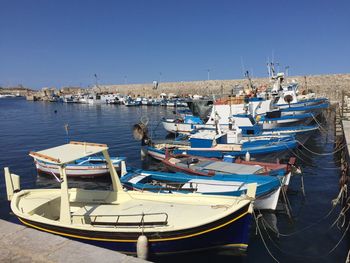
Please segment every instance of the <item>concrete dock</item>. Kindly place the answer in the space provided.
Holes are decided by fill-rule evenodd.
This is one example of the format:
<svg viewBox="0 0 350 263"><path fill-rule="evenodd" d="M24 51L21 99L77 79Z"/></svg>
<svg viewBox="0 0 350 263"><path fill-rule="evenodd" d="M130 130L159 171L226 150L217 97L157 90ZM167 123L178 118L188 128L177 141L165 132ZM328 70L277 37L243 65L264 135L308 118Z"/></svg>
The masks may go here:
<svg viewBox="0 0 350 263"><path fill-rule="evenodd" d="M59 236L43 232L23 226L23 225L13 223L0 219L0 262L60 262L64 263L77 262L102 262L110 263L108 262L139 263L146 262L146 261L110 250L86 244Z"/></svg>
<svg viewBox="0 0 350 263"><path fill-rule="evenodd" d="M348 152L350 152L350 120L342 120L342 124L344 133L345 140L347 145Z"/></svg>

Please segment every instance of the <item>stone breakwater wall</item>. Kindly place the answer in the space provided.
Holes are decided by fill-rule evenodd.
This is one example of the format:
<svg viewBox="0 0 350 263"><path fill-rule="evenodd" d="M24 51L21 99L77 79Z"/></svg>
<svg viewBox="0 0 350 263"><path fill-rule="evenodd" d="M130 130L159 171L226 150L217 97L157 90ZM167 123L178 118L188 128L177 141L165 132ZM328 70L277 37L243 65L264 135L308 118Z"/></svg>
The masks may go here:
<svg viewBox="0 0 350 263"><path fill-rule="evenodd" d="M100 85L98 92L115 92L135 97L140 96L149 97L147 96L157 97L162 93L170 94L171 93L181 96L185 96L190 94L207 95L211 95L230 94L233 87L237 86L237 85L245 87L249 84L246 79L237 79L235 80L219 80L199 81L177 82L165 82L159 83L157 89L154 89L153 83L145 84L106 85ZM319 96L324 96L335 102L341 99L342 90L350 91L350 74L331 74L327 75L290 76L286 80L290 81L294 80L299 83L302 90L306 89L314 91ZM269 78L254 78L252 81L256 87L269 86Z"/></svg>

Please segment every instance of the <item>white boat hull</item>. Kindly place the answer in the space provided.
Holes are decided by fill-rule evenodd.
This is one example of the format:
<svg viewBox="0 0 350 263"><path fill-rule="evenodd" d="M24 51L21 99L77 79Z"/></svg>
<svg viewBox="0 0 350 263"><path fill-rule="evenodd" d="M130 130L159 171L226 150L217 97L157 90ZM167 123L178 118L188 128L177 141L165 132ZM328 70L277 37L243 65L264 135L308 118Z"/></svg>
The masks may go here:
<svg viewBox="0 0 350 263"><path fill-rule="evenodd" d="M104 176L108 174L108 167L105 165L101 166L71 166L67 165L66 172L67 176L74 177L93 177ZM55 165L46 164L39 162L35 162L36 167L39 172L49 174L53 174L57 176L59 176L60 173L58 167Z"/></svg>
<svg viewBox="0 0 350 263"><path fill-rule="evenodd" d="M281 187L280 186L277 190L261 198L257 198L254 202L254 209L265 210L276 210L276 209L278 202L281 189Z"/></svg>

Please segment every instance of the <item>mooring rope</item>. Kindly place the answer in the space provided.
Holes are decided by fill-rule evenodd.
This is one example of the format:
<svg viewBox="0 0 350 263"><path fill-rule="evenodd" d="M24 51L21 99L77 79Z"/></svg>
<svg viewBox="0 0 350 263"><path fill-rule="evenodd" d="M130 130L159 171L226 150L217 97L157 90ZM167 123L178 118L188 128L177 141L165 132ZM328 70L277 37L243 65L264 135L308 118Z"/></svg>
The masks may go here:
<svg viewBox="0 0 350 263"><path fill-rule="evenodd" d="M350 263L350 248L347 255L346 262L344 263Z"/></svg>
<svg viewBox="0 0 350 263"><path fill-rule="evenodd" d="M328 132L326 128L325 130L324 126L323 128L321 124L314 115L314 114L311 113L311 115L318 126L320 126L318 128L322 133L322 131L326 133Z"/></svg>
<svg viewBox="0 0 350 263"><path fill-rule="evenodd" d="M49 170L50 172L54 177L58 183L62 183L63 181L63 179L58 178L52 170Z"/></svg>
<svg viewBox="0 0 350 263"><path fill-rule="evenodd" d="M346 220L346 213L350 208L350 200L348 197L347 201L347 205L344 207L343 208L340 212L337 218L333 223L330 228L333 228L336 224L337 226L337 228L340 229L344 227ZM339 226L339 222L343 222L340 224ZM340 221L341 220L343 221Z"/></svg>
<svg viewBox="0 0 350 263"><path fill-rule="evenodd" d="M295 141L298 142L299 146L300 145L305 149L311 153L315 154L316 155L326 156L327 155L333 155L337 152L341 150L345 147L345 144L344 144L336 150L332 152L326 153L318 153L313 151L309 149L301 142L297 140Z"/></svg>
<svg viewBox="0 0 350 263"><path fill-rule="evenodd" d="M258 217L262 217L262 215L260 214L256 217L255 213L253 210L253 214L256 224L257 231L258 231L262 241L267 251L272 258L274 260L279 263L279 262L273 255L269 249L267 245L260 229L258 219L259 219Z"/></svg>
<svg viewBox="0 0 350 263"><path fill-rule="evenodd" d="M308 259L317 258L323 258L330 255L332 253L333 253L342 241L346 235L348 230L349 230L350 224L350 220L346 228L338 242L326 253L320 256L316 256L302 255L295 253L291 253L284 250L278 245L276 243L272 238L268 232L266 227L263 220L262 224L268 237L273 245L281 252L285 254L293 257L304 258L310 258ZM270 255L274 260L278 262L276 258L274 257L269 249L265 240L262 236L261 230L259 224L259 219L264 217L260 214L256 217L255 213L254 216L256 223L257 230L259 233L261 237L265 247Z"/></svg>
<svg viewBox="0 0 350 263"><path fill-rule="evenodd" d="M306 160L298 155L292 148L291 148L287 146L289 145L285 144L286 147L288 151L289 151L296 157L300 160L302 161L308 165L312 167L319 167L317 166L316 166L309 162L305 161ZM341 168L339 167L322 167L322 169L331 170L337 170ZM300 153L301 153L305 156L309 158L309 156L304 155L301 150Z"/></svg>
<svg viewBox="0 0 350 263"><path fill-rule="evenodd" d="M310 166L319 168L319 166L317 166L309 162L305 161L305 158L303 158L298 155L297 157L304 162ZM322 169L331 170L338 170L342 168L340 167L322 167ZM305 157L309 158L311 157L307 155L302 151L297 149L298 153L299 153ZM292 152L296 155L297 155L297 152Z"/></svg>
<svg viewBox="0 0 350 263"><path fill-rule="evenodd" d="M309 229L314 226L317 225L330 216L336 207L340 202L339 202L342 198L342 197L347 191L347 186L345 185L340 189L339 193L336 198L332 200L332 207L328 213L315 222L297 231L288 234L282 233L281 233L273 228L266 219L262 217L262 221L267 225L269 229L279 236L288 237L293 236L308 229ZM333 225L339 221L341 216L344 215L345 217L345 213L350 209L350 205L348 205L345 210L344 207L340 212L339 216L337 218L331 226L332 229ZM349 200L350 203L350 197L348 200Z"/></svg>
<svg viewBox="0 0 350 263"><path fill-rule="evenodd" d="M302 255L295 253L291 253L284 250L279 247L276 243L271 237L268 232L266 228L265 229L267 235L273 245L281 252L292 257L305 258L311 259L314 258L314 259L321 258L328 256L335 251L335 250L339 245L342 241L346 235L347 231L348 231L350 226L350 221L346 229L340 239L335 245L333 248L332 248L326 253L322 255L318 256ZM260 230L258 231L261 232L259 226L256 227Z"/></svg>

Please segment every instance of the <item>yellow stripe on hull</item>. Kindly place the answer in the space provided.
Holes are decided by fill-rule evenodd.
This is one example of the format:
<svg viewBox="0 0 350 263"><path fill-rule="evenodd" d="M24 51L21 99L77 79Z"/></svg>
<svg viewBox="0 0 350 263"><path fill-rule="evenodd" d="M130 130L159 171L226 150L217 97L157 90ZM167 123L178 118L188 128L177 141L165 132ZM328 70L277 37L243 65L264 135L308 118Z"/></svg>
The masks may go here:
<svg viewBox="0 0 350 263"><path fill-rule="evenodd" d="M112 239L104 238L98 238L88 237L70 234L51 230L34 225L24 221L20 218L18 218L23 224L43 231L59 235L66 236L74 238L90 240L98 241L117 242L137 242L137 239L129 240ZM235 218L218 226L196 233L188 235L176 237L168 238L150 239L149 242L158 242L175 240L188 238L196 236L210 232L223 227L241 218L247 214L248 214L248 210L246 212Z"/></svg>

